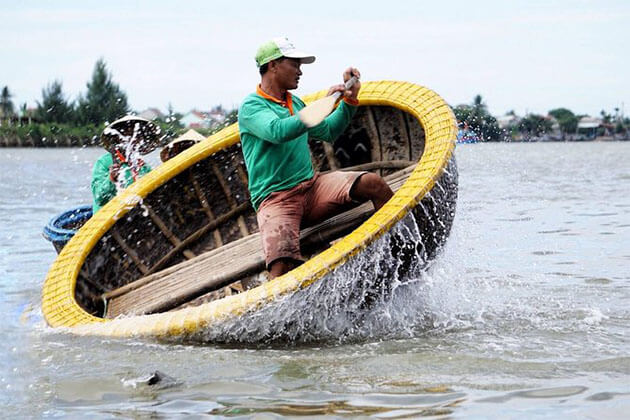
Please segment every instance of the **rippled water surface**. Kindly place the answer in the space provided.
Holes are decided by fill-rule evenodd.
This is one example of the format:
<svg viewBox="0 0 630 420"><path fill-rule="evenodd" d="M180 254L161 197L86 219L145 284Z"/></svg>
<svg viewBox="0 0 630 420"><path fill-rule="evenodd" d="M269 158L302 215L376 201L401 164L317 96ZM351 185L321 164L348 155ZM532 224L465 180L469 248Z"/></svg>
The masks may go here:
<svg viewBox="0 0 630 420"><path fill-rule="evenodd" d="M630 406L630 143L478 144L457 146L460 193L454 228L444 253L426 274L413 283L395 307L380 312L359 328L368 330L388 317L398 319L396 332L356 335L359 339L289 347L246 348L158 343L150 340L120 340L75 337L47 329L40 312L40 286L56 254L40 233L51 216L73 206L90 202L89 184L91 165L102 152L95 149L39 150L0 149L0 316L0 406L5 417L142 418L192 416L260 417L333 415L396 418L425 416L471 418L627 418ZM146 386L145 377L157 369L170 377L158 385Z"/></svg>

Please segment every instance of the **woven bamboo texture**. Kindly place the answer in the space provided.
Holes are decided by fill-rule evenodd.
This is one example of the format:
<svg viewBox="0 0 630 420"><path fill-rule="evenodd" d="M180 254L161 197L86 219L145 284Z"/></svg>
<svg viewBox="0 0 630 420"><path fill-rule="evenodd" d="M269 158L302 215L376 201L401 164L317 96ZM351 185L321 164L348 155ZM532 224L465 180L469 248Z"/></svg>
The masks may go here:
<svg viewBox="0 0 630 420"><path fill-rule="evenodd" d="M261 245L260 232L245 237L154 274L138 280L139 286L132 283L108 293L114 298L108 300L106 318L114 318L120 315L145 314L165 311L189 301L191 296L199 296L201 290L216 290L218 285L224 286L233 283L246 275L242 273L258 273L264 270L265 262ZM311 242L316 243L326 242L335 238L335 233L349 225L356 227L374 211L372 203L368 201L362 205L335 216L319 224L302 230L301 235L302 248L309 242L305 239L311 238ZM385 177L393 191L397 191L416 165ZM131 289L126 291L121 289Z"/></svg>
<svg viewBox="0 0 630 420"><path fill-rule="evenodd" d="M74 334L124 337L135 336L171 337L188 334L212 325L223 320L263 306L282 296L308 286L351 258L386 232L413 209L433 187L447 166L455 147L456 129L455 118L449 106L434 91L411 83L391 81L364 82L359 97L361 105L385 105L397 108L414 116L424 128L426 137L425 149L420 161L405 183L388 203L351 233L326 250L291 272L250 290L201 305L170 312L115 319L111 320L92 316L81 308L75 298L76 281L82 265L90 251L105 233L122 217L152 191L192 165L239 141L237 125L233 125L208 138L199 145L186 151L152 171L112 200L87 222L64 248L51 267L45 281L42 294L42 310L47 323L53 327L62 327ZM303 98L307 103L325 96L326 90Z"/></svg>

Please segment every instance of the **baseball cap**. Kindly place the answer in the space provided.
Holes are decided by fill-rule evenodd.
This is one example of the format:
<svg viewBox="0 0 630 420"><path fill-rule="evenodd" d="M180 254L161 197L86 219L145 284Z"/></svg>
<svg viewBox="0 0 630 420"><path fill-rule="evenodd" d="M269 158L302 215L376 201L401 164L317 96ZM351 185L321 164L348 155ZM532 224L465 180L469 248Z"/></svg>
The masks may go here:
<svg viewBox="0 0 630 420"><path fill-rule="evenodd" d="M315 62L315 57L311 54L298 50L294 46L286 37L278 37L267 42L260 46L256 54L255 58L258 68L269 62L282 57L294 58L299 59L302 64L309 64Z"/></svg>

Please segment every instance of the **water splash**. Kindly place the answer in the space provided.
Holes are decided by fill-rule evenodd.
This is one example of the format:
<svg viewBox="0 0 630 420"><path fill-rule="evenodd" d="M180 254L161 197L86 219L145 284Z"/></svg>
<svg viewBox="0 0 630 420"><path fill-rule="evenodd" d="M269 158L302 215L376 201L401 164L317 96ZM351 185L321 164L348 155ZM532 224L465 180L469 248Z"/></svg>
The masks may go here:
<svg viewBox="0 0 630 420"><path fill-rule="evenodd" d="M134 181L144 164L140 153L145 141L141 133L141 127L140 123L134 123L132 132L129 136L114 128L109 126L105 128L103 134L109 136L117 137L123 153L119 156L114 156L121 164L126 164L133 175ZM114 182L118 193L126 188L126 179L124 167L123 170L119 171ZM161 131L158 126L158 133Z"/></svg>
<svg viewBox="0 0 630 420"><path fill-rule="evenodd" d="M334 344L379 339L387 339L411 336L427 328L434 328L435 321L424 299L426 288L432 284L431 270L426 271L430 263L426 258L415 216L409 214L384 236L369 246L357 256L339 267L312 285L279 300L261 309L196 334L192 337L193 341L273 345L277 343L287 344L322 343Z"/></svg>

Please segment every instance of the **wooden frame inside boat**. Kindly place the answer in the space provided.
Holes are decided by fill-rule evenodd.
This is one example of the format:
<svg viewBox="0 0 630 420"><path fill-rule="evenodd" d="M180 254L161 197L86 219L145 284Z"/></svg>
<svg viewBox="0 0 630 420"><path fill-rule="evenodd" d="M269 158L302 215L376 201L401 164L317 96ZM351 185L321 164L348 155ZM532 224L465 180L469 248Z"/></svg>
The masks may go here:
<svg viewBox="0 0 630 420"><path fill-rule="evenodd" d="M377 171L386 178L397 194L375 214L368 203L301 232L302 248L312 257L305 264L272 281L262 282L264 266L255 214L249 202L246 172L240 150L237 126L232 125L155 169L116 197L96 214L65 247L49 271L43 290L42 309L47 322L54 327L70 327L75 333L120 336L141 335L170 336L194 332L221 320L256 308L292 291L306 287L350 258L383 234L424 200L423 210L426 220L427 254L431 257L446 239L454 213L457 181L453 153L456 130L454 117L449 107L438 95L426 88L403 82L364 82L359 98L362 105L350 126L334 145L317 142L311 144L314 165L318 170L357 169ZM303 98L308 103L324 96L326 91ZM443 185L438 191L428 194L439 179ZM435 219L439 216L443 223L437 226Z"/></svg>

